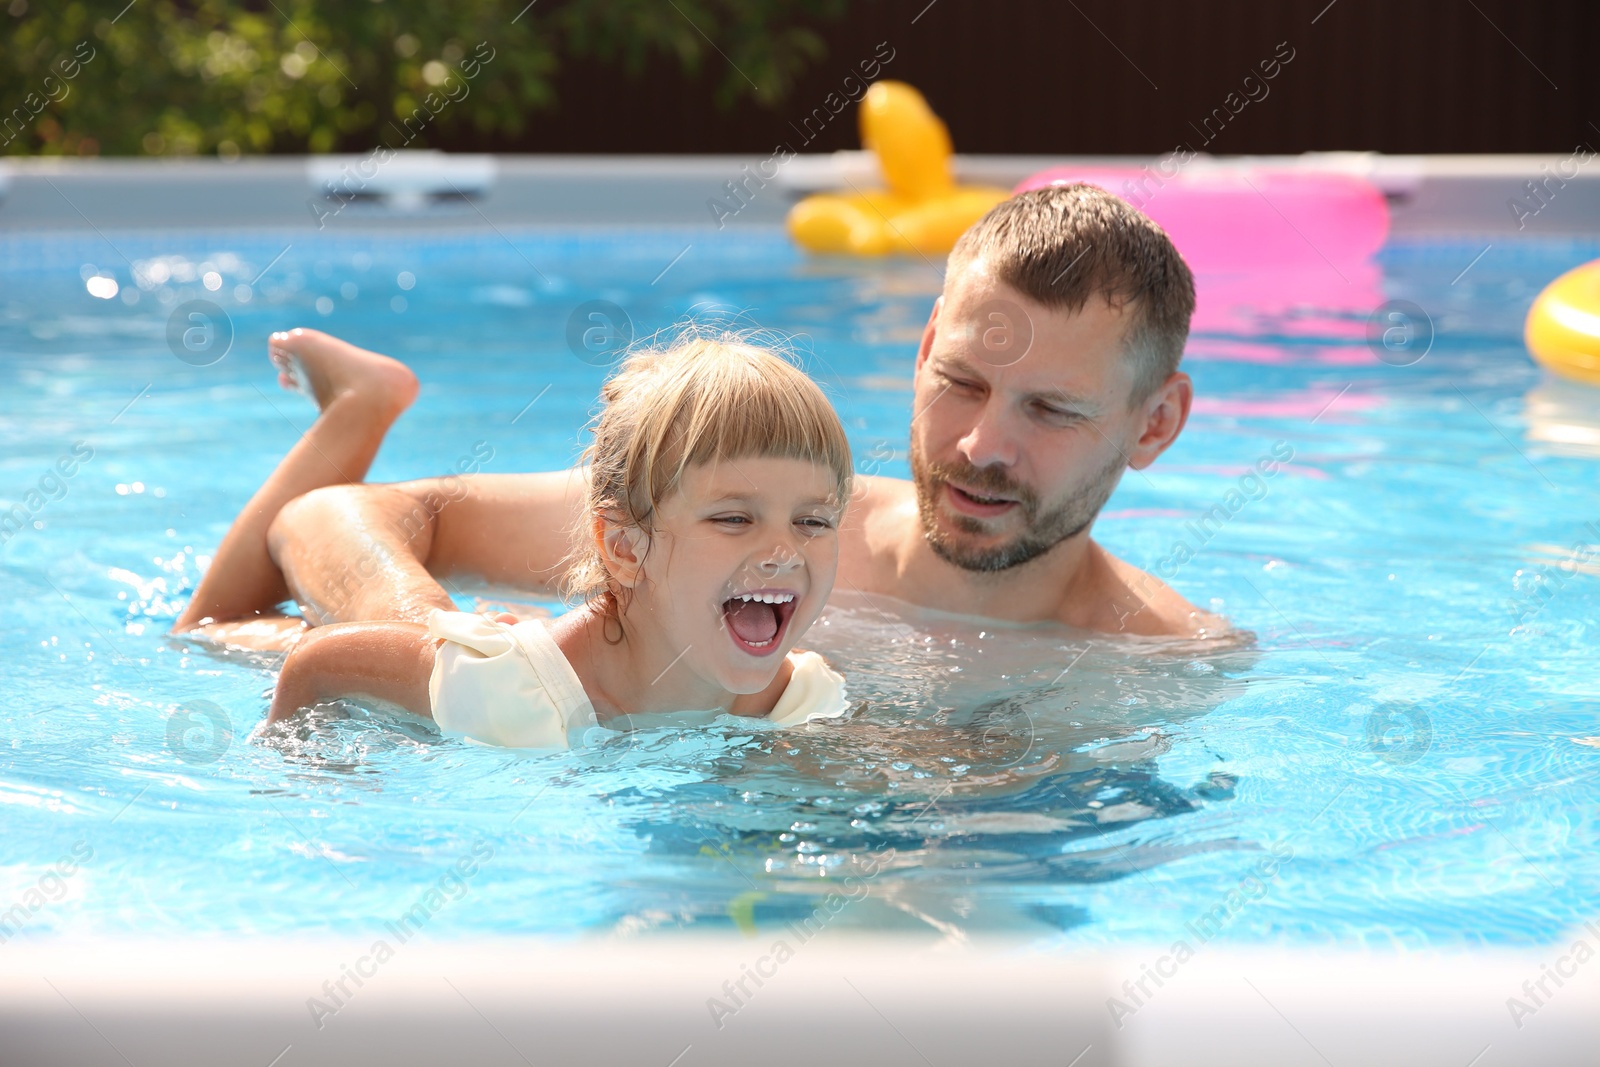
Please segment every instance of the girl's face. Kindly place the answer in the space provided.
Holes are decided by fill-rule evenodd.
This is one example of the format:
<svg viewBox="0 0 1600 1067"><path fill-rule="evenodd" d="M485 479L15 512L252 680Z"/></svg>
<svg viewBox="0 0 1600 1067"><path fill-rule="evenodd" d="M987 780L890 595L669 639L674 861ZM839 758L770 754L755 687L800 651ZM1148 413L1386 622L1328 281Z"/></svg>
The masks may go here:
<svg viewBox="0 0 1600 1067"><path fill-rule="evenodd" d="M688 467L678 487L658 508L656 530L642 561L627 614L629 623L649 626L679 657L668 671L689 670L705 682L736 694L758 693L770 685L785 656L819 615L834 583L838 559L838 527L842 508L830 470L807 460L764 457L720 461Z"/></svg>

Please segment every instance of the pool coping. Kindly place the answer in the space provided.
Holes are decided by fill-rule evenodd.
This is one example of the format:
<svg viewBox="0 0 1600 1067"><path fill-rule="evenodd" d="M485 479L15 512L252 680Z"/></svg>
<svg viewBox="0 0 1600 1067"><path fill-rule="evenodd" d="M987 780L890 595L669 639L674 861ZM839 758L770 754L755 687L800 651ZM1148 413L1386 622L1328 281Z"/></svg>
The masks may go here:
<svg viewBox="0 0 1600 1067"><path fill-rule="evenodd" d="M790 205L803 193L872 181L874 164L860 151L796 156L784 161L754 156L500 156L410 152L387 157L376 155L258 157L239 160L0 158L0 232L263 227L296 231L417 231L553 225L674 225L706 230L780 225ZM1575 154L1414 156L1335 152L1295 156L1197 157L1185 171L1247 166L1294 172L1330 170L1366 176L1390 197L1394 234L1600 235L1600 168ZM1160 167L1164 157L966 155L955 157L956 174L965 181L1008 186L1048 166Z"/></svg>
<svg viewBox="0 0 1600 1067"><path fill-rule="evenodd" d="M792 927L745 936L674 935L558 941L518 938L403 942L382 930L394 954L379 959L374 939L19 940L0 951L0 1039L12 1067L61 1062L278 1067L349 1063L430 1064L463 1056L470 1062L677 1065L814 1063L819 1058L915 1067L975 1062L1090 1067L1328 1064L1488 1066L1510 1063L1589 1064L1600 1035L1600 965L1576 964L1559 949L1404 952L1256 949L1194 941L1192 958L1177 960L1170 946L1128 946L1114 952L1042 950L1019 943L892 939L819 930L809 939ZM1600 924L1573 933L1573 938L1600 945Z"/></svg>

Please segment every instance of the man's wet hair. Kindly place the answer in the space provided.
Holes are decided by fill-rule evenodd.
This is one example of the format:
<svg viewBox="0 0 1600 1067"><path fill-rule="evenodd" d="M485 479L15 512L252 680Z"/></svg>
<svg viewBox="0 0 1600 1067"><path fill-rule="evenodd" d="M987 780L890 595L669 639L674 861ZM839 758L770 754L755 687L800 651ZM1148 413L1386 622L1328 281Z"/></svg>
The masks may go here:
<svg viewBox="0 0 1600 1067"><path fill-rule="evenodd" d="M1124 343L1135 372L1130 404L1136 405L1151 396L1179 366L1195 303L1193 275L1164 231L1157 224L1123 200L1096 186L1077 183L1031 190L1000 203L963 234L949 257L945 286L973 261L981 260L999 281L1042 305L1077 313L1095 296L1132 312Z"/></svg>

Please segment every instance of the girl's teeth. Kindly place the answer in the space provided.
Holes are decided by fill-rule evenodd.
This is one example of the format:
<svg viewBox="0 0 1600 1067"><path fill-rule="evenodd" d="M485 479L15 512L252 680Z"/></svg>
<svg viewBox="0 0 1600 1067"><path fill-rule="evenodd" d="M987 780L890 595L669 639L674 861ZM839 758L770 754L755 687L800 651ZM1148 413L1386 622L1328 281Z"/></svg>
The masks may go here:
<svg viewBox="0 0 1600 1067"><path fill-rule="evenodd" d="M737 598L743 601L756 601L771 604L788 603L794 599L792 594L743 594Z"/></svg>

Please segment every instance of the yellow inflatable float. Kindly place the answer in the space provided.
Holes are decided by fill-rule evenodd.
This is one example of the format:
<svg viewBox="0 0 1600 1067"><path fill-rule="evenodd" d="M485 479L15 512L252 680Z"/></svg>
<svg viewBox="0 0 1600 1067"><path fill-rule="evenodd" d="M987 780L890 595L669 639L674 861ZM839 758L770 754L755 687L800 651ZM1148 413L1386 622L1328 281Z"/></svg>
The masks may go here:
<svg viewBox="0 0 1600 1067"><path fill-rule="evenodd" d="M878 81L864 94L860 107L862 146L876 155L888 188L853 195L823 194L802 199L788 215L788 230L797 243L812 252L875 255L894 253L947 254L961 234L992 207L1010 196L1008 189L955 185L950 166L952 147L947 128L916 89L902 82Z"/></svg>
<svg viewBox="0 0 1600 1067"><path fill-rule="evenodd" d="M1539 363L1557 374L1593 385L1600 385L1600 259L1566 272L1549 284L1538 296L1529 311L1525 326L1525 339L1530 352Z"/></svg>

